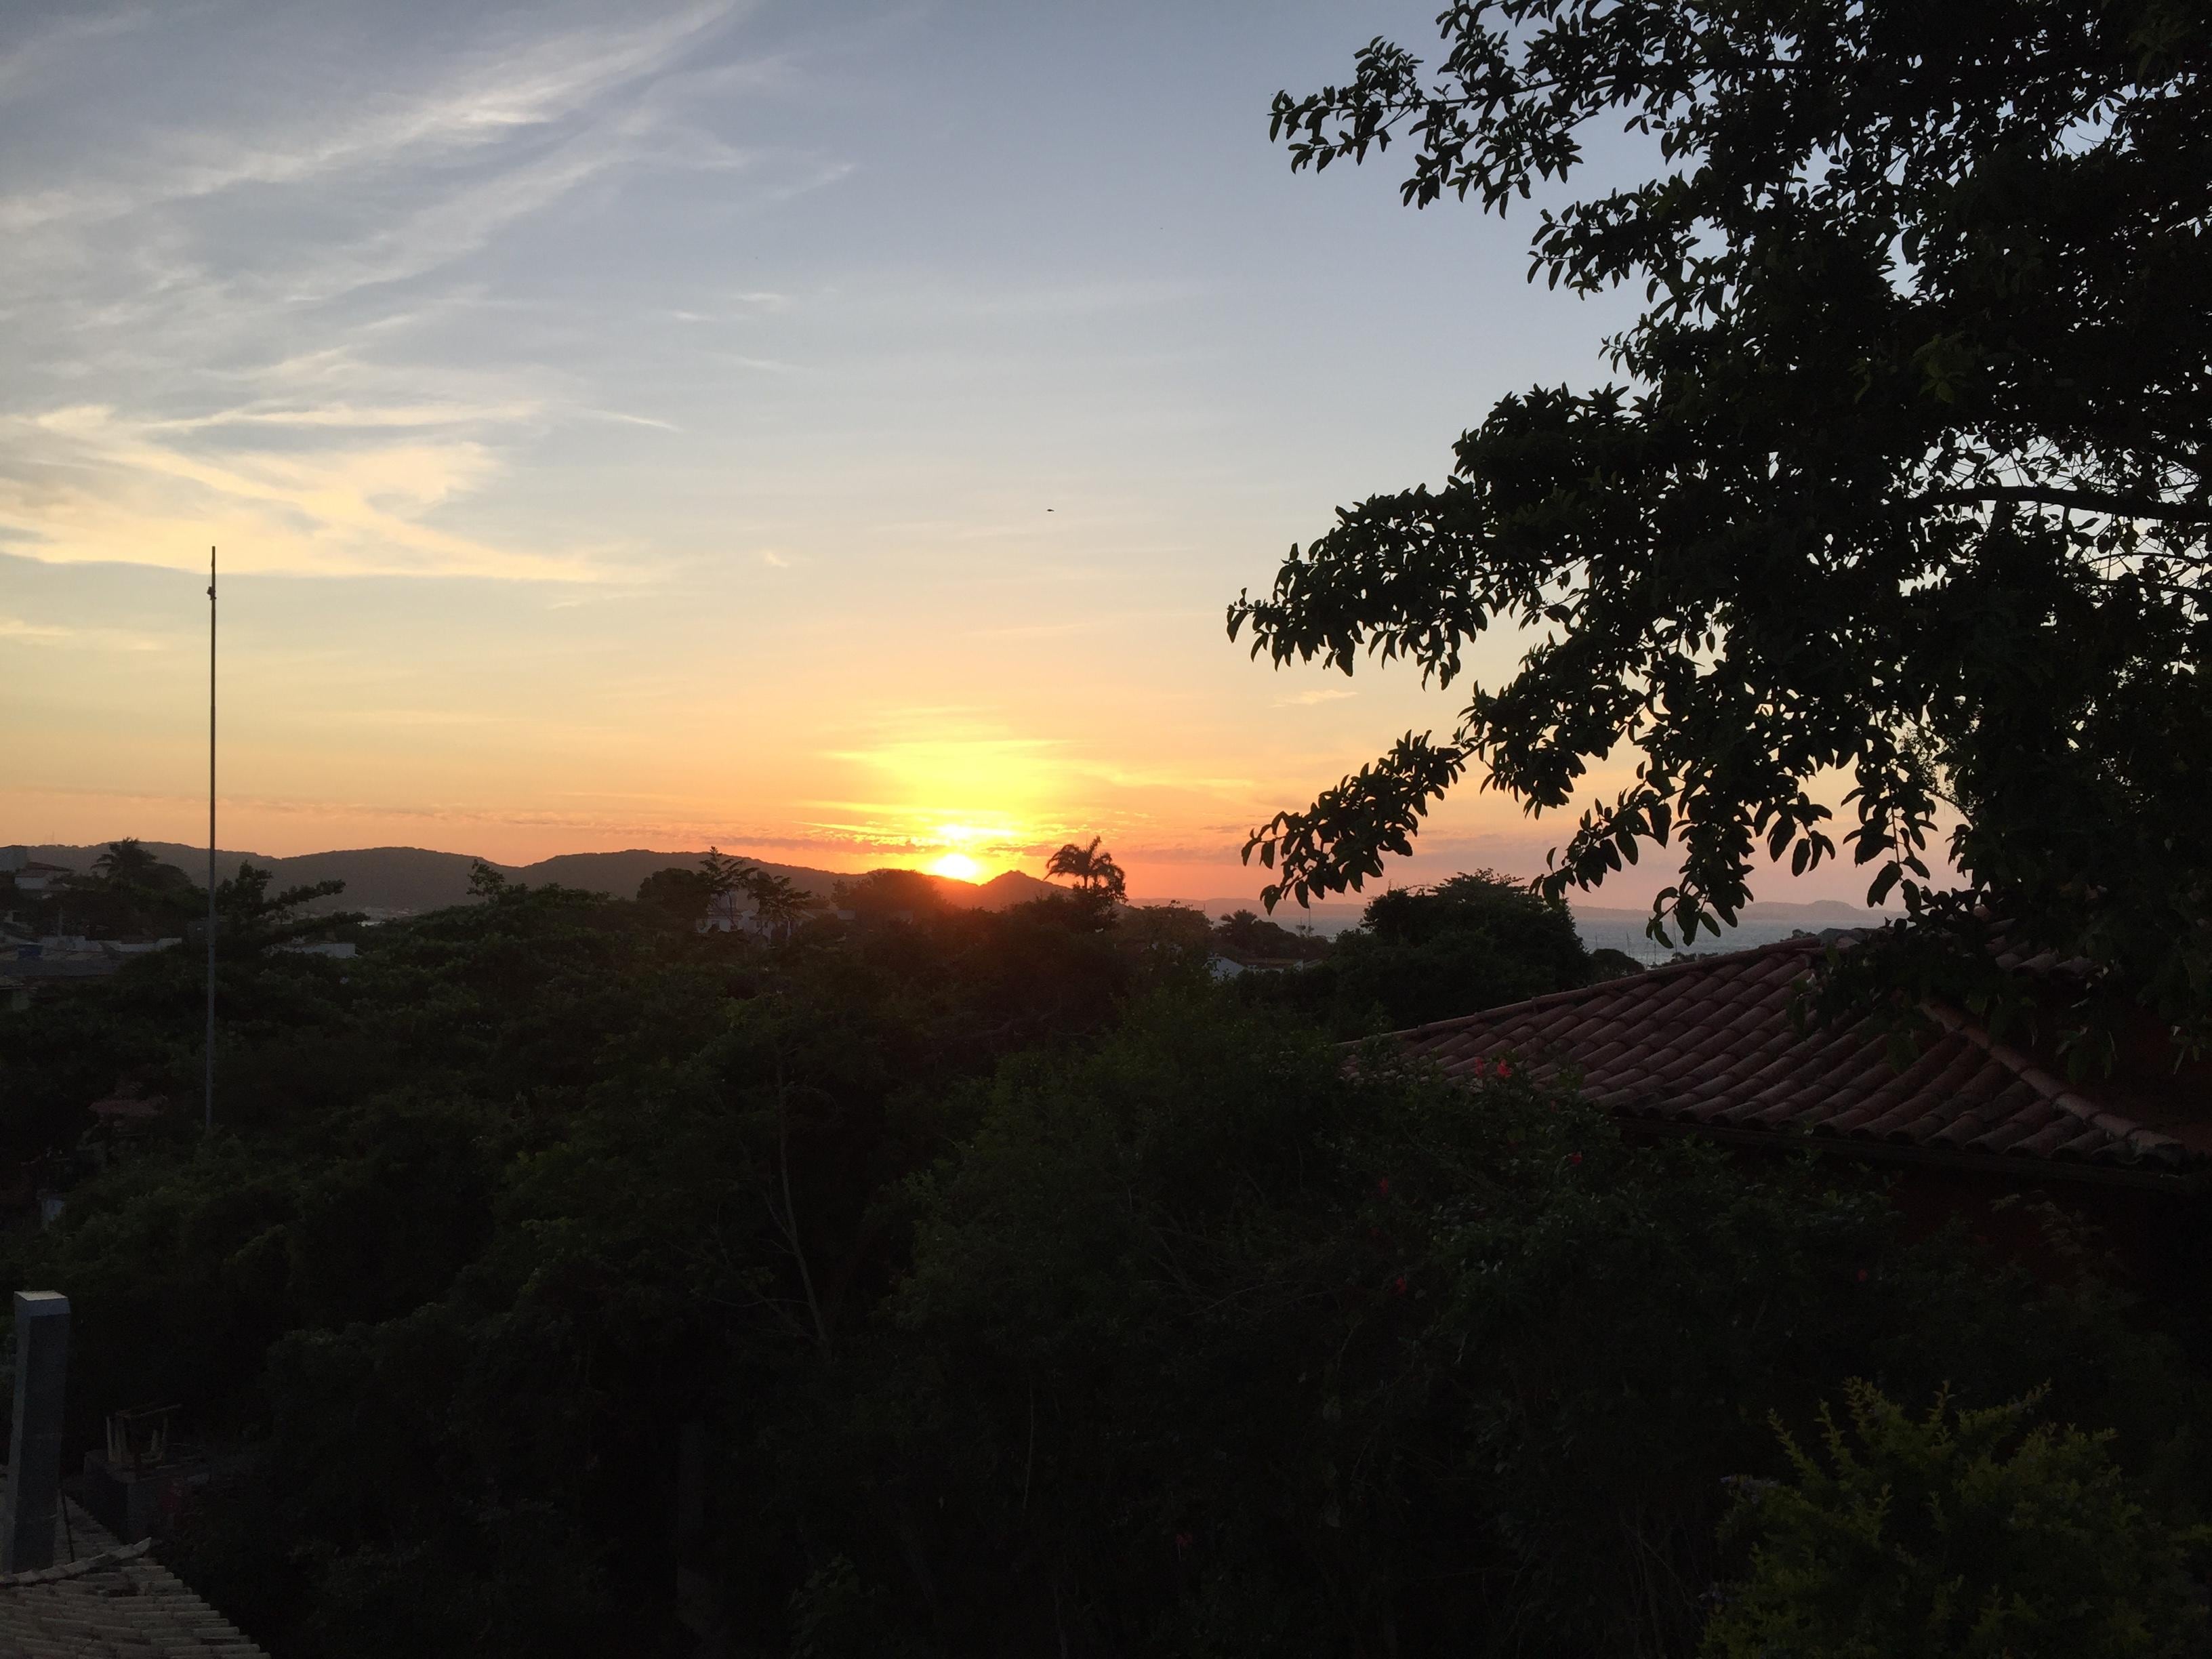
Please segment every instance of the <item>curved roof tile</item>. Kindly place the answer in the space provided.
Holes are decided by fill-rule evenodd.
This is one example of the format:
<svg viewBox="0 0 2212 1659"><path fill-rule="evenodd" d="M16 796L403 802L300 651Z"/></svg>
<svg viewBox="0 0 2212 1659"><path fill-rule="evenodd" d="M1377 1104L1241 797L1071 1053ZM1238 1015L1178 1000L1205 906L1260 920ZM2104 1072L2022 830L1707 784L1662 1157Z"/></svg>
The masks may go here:
<svg viewBox="0 0 2212 1659"><path fill-rule="evenodd" d="M2095 1085L2069 1084L1952 1009L1929 1008L1940 1033L1900 1070L1891 1064L1887 1036L1867 1024L1800 1030L1790 1016L1793 1000L1826 949L1820 941L1800 938L1746 951L1705 957L1400 1032L1395 1040L1454 1075L1474 1078L1509 1053L1541 1082L1577 1073L1587 1097L1621 1115L1783 1144L1805 1135L1949 1162L2019 1170L2033 1163L2054 1174L2090 1170L2165 1183L2197 1179L2212 1158L2099 1098Z"/></svg>

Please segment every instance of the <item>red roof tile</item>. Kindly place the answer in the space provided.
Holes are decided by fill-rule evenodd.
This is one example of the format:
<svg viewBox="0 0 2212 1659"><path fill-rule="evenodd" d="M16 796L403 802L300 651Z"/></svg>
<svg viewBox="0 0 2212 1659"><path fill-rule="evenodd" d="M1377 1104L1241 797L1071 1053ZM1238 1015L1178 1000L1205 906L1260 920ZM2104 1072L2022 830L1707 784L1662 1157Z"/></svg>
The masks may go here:
<svg viewBox="0 0 2212 1659"><path fill-rule="evenodd" d="M123 1546L82 1510L66 1498L56 1529L55 1565L0 1577L0 1656L61 1659L268 1659L266 1654L152 1558L148 1542Z"/></svg>
<svg viewBox="0 0 2212 1659"><path fill-rule="evenodd" d="M2043 1172L2191 1184L2212 1165L2212 1155L2142 1121L2173 1114L2126 1109L2094 1085L2070 1085L1954 1011L1930 1009L1941 1033L1899 1071L1890 1064L1886 1036L1866 1023L1799 1031L1790 1016L1801 981L1820 963L1824 945L1814 939L1794 939L1742 952L1706 957L1395 1033L1396 1041L1455 1075L1474 1077L1506 1055L1540 1082L1577 1075L1585 1097L1624 1118L1784 1147L1800 1136L1836 1150Z"/></svg>

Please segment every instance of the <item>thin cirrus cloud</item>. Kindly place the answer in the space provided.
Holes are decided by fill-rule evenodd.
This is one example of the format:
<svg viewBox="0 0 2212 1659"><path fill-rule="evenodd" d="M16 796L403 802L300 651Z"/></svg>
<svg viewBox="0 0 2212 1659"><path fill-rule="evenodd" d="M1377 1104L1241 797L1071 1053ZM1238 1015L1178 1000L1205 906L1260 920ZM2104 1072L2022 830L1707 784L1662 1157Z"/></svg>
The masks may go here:
<svg viewBox="0 0 2212 1659"><path fill-rule="evenodd" d="M173 206L252 185L289 185L484 147L586 109L593 101L667 63L693 36L730 16L734 8L724 0L624 32L581 31L512 47L485 49L427 94L411 98L366 90L346 109L279 108L258 124L217 133L203 129L147 131L64 182L0 196L0 228L20 234L58 225L85 225L164 205ZM21 49L21 57L62 58L72 43L89 47L99 38L96 31L62 29ZM27 76L0 66L0 85L18 86Z"/></svg>
<svg viewBox="0 0 2212 1659"><path fill-rule="evenodd" d="M196 453L104 405L86 405L0 421L9 441L0 471L0 533L18 550L58 561L108 561L197 565L201 551L177 544L179 520L202 527L211 542L244 550L243 570L307 568L326 574L388 571L561 578L585 574L573 559L515 551L440 528L425 520L428 510L478 485L496 464L482 444L465 441L358 442L306 449L233 448L219 453Z"/></svg>
<svg viewBox="0 0 2212 1659"><path fill-rule="evenodd" d="M20 369L0 399L0 549L48 561L194 564L204 543L228 544L243 570L591 580L607 574L604 536L525 538L469 509L511 478L514 457L567 422L609 422L674 434L677 422L615 407L539 352L451 349L454 311L507 309L478 264L507 236L577 197L670 168L759 174L755 191L770 196L836 176L819 157L786 158L690 128L689 100L774 78L774 62L697 63L702 52L726 51L739 6L720 0L622 24L490 34L415 64L349 76L330 44L303 51L313 71L255 82L312 83L318 96L245 94L246 112L101 111L102 121L56 154L27 141L68 118L38 98L41 76L88 76L154 27L150 13L120 13L54 26L0 60L0 139L15 159L0 174L0 339ZM232 7L231 18L283 47L286 15Z"/></svg>

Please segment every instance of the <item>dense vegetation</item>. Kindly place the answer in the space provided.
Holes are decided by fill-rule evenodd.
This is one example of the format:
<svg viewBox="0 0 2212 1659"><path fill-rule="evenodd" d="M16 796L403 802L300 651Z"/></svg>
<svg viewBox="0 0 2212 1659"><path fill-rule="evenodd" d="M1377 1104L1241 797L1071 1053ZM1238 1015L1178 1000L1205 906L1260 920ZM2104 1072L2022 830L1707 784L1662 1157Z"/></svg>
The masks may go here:
<svg viewBox="0 0 2212 1659"><path fill-rule="evenodd" d="M287 1656L690 1652L678 1611L719 1622L736 1654L1690 1652L1702 1638L1715 1582L1753 1567L1717 1540L1732 1476L1790 1477L1770 1417L1805 1433L1855 1376L1899 1400L1994 1407L2038 1390L2045 1416L2111 1431L2099 1452L2152 1583L2184 1549L2201 1477L2202 1389L2166 1340L2089 1281L2039 1286L1954 1239L1911 1243L1874 1187L1828 1170L1623 1145L1604 1117L1500 1066L1475 1096L1331 1038L1583 981L1593 972L1560 912L1497 877L1376 901L1366 927L1316 964L1217 983L1206 957L1236 930L1173 908L1129 912L1097 887L1000 914L913 908L896 877L766 938L695 931L684 883L657 880L633 903L485 875L475 904L369 929L349 961L286 951L290 912L243 879L224 943L218 1133L197 1132L197 964L171 951L0 1020L0 1132L72 1180L61 1224L9 1240L8 1272L73 1297L72 1443L92 1444L106 1410L180 1401L195 1433L244 1455L176 1524L164 1553L270 1650ZM179 1103L133 1139L83 1132L82 1108L123 1079ZM2195 1616L2162 1603L2160 1642Z"/></svg>

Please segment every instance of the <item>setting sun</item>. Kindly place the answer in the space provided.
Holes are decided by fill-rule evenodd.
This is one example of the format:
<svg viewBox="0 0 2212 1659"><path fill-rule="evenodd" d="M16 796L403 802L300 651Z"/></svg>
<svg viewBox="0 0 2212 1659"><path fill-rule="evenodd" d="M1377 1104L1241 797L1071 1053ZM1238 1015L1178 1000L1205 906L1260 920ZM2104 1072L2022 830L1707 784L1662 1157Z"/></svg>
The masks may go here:
<svg viewBox="0 0 2212 1659"><path fill-rule="evenodd" d="M970 883L977 881L981 874L981 868L975 860L963 853L955 851L946 854L929 866L932 872L944 877Z"/></svg>

